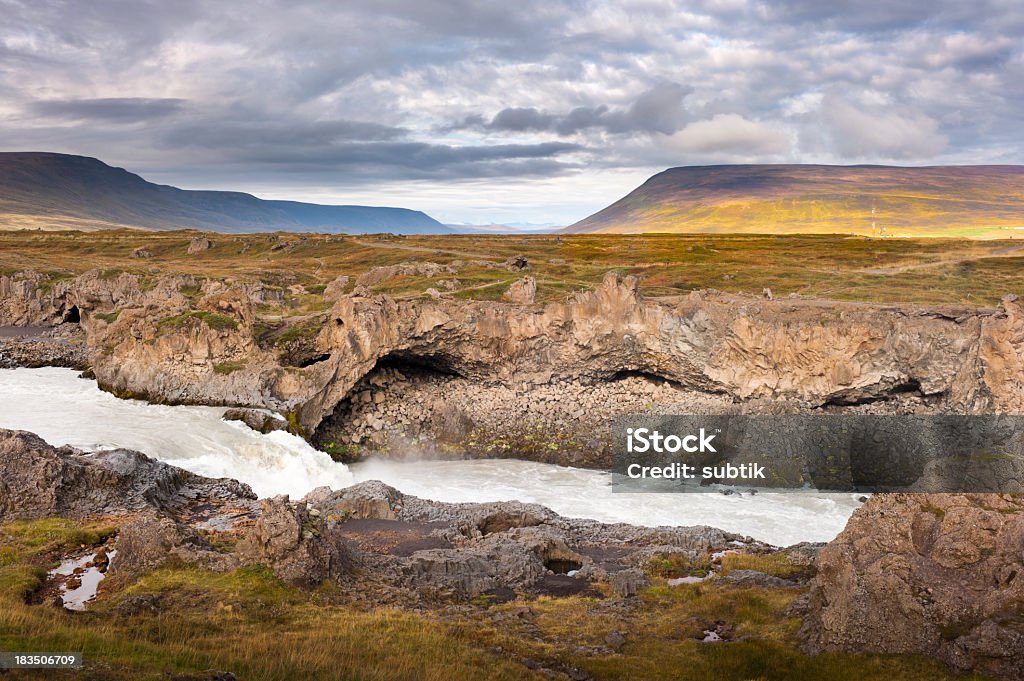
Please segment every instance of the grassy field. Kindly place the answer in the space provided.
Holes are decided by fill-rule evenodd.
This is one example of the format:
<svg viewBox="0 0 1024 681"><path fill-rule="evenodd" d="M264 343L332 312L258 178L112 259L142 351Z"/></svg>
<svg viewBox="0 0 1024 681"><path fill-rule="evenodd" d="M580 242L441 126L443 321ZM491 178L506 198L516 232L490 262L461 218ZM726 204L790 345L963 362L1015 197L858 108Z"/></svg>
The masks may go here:
<svg viewBox="0 0 1024 681"><path fill-rule="evenodd" d="M798 651L794 637L800 623L784 613L797 592L792 589L718 588L702 584L668 588L660 577L633 603L624 607L599 596L529 597L498 605L485 599L424 601L415 613L351 602L335 587L325 586L311 593L282 585L266 567L254 566L227 573L212 573L187 565L158 569L122 590L105 594L85 612L69 613L49 605L27 603L63 550L96 543L115 530L107 524L50 519L0 525L0 651L81 651L89 666L81 674L53 673L44 678L125 679L193 679L204 670L230 671L246 681L301 679L386 681L546 678L532 666L563 672L579 668L597 679L628 679L809 681L823 679L933 681L974 678L955 675L933 661L905 656L829 654L809 658ZM708 644L698 641L709 626L729 627L731 642ZM752 563L737 558L731 568L788 569L777 560L758 558ZM611 631L625 632L625 643L617 654L606 646ZM39 673L9 673L9 679L43 678Z"/></svg>
<svg viewBox="0 0 1024 681"><path fill-rule="evenodd" d="M214 247L193 256L186 253L193 232L148 232L122 230L103 232L0 231L0 274L32 269L46 274L52 283L95 268L109 277L126 270L149 278L164 273L187 273L206 277L252 279L285 289L292 308L317 308L324 285L342 274L354 278L373 267L411 261L428 261L442 264L461 263L457 275L391 277L372 286L370 291L402 297L421 297L441 280L455 280L454 298L496 300L521 275L493 265L524 254L538 283L538 303L561 300L574 291L593 288L609 269L642 277L641 290L648 296L678 295L702 287L758 295L768 286L777 297L789 294L852 301L887 302L994 304L1006 293L1024 293L1024 240L986 241L946 239L873 239L841 236L685 235L440 236L210 235ZM130 257L139 246L153 254L148 258Z"/></svg>

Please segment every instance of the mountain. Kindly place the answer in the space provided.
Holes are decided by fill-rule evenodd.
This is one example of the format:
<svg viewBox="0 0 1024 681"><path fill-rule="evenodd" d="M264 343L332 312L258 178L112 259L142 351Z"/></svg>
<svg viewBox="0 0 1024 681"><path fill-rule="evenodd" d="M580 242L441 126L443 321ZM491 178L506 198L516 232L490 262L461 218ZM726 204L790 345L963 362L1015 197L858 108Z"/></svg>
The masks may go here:
<svg viewBox="0 0 1024 681"><path fill-rule="evenodd" d="M564 230L573 233L851 233L873 236L914 236L1007 237L1024 228L1024 166L944 166L922 167L795 165L721 165L672 168L654 176L625 197Z"/></svg>
<svg viewBox="0 0 1024 681"><path fill-rule="evenodd" d="M519 223L502 223L480 224L456 223L446 223L447 227L460 234L541 234L554 233L560 230L561 226L553 224Z"/></svg>
<svg viewBox="0 0 1024 681"><path fill-rule="evenodd" d="M112 167L94 158L52 153L0 153L0 228L91 229L130 227L153 229L193 228L226 232L277 231L316 231L334 233L377 233L423 234L452 233L450 229L422 212L399 208L313 204L288 201L263 200L242 192L184 190L175 187L153 184L124 169Z"/></svg>

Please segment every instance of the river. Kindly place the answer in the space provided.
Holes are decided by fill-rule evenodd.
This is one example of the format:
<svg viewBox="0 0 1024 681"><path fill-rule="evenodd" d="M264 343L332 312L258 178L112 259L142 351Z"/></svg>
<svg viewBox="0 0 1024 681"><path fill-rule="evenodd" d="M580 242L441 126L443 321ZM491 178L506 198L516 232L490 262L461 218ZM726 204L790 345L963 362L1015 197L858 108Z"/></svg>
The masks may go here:
<svg viewBox="0 0 1024 681"><path fill-rule="evenodd" d="M391 461L372 459L348 466L336 462L298 437L280 431L265 436L238 422L222 421L223 407L167 406L117 398L98 389L95 381L79 378L77 371L55 368L0 370L0 427L32 431L54 445L68 444L89 451L118 447L134 449L166 462L203 475L235 478L248 484L261 496L288 494L297 499L319 485L339 488L366 480L380 480L408 494L448 502L517 500L542 504L563 515L639 525L709 525L781 546L803 541L828 541L838 534L858 504L854 494L772 493L742 495L661 493L629 494L612 492L607 472L512 460L420 461Z"/></svg>

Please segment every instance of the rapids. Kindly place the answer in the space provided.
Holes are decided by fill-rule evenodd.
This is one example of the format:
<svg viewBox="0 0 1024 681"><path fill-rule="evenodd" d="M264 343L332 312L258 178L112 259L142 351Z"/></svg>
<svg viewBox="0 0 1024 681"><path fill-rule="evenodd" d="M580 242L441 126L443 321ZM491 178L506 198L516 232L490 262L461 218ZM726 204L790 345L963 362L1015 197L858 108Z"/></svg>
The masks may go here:
<svg viewBox="0 0 1024 681"><path fill-rule="evenodd" d="M280 431L265 436L238 422L222 421L223 407L151 405L140 401L122 400L98 389L95 381L78 378L77 371L55 368L0 370L0 427L32 431L53 445L68 444L87 451L119 447L138 450L163 461L211 477L232 477L250 485L259 496L288 494L297 499L322 484L336 488L367 480L380 480L408 494L441 501L464 502L515 500L542 504L562 515L641 525L709 525L781 546L804 541L828 541L838 534L858 504L855 494L767 493L744 495L657 493L631 494L612 492L609 473L515 460L397 461L373 459L348 466L336 462L300 438Z"/></svg>

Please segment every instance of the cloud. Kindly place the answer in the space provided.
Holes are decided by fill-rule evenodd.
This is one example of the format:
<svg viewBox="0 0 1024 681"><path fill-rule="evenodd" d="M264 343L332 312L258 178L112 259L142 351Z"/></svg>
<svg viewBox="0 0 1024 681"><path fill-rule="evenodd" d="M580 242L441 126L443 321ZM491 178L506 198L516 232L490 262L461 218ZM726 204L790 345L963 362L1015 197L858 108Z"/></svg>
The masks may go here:
<svg viewBox="0 0 1024 681"><path fill-rule="evenodd" d="M677 83L665 82L643 92L626 108L615 110L606 105L576 107L567 113L558 115L544 112L532 107L513 107L502 109L489 120L477 113L446 129L462 129L473 128L504 132L552 132L562 136L568 136L596 128L612 134L622 134L640 132L670 134L679 129L685 121L686 115L683 100L693 89Z"/></svg>
<svg viewBox="0 0 1024 681"><path fill-rule="evenodd" d="M229 153L233 149L261 147L274 148L283 147L302 150L321 148L342 141L376 142L393 140L407 136L409 131L403 128L362 121L350 121L346 120L309 122L301 125L271 119L259 120L248 118L233 119L221 114L190 121L170 129L160 140L163 146L170 148L184 148L221 149Z"/></svg>
<svg viewBox="0 0 1024 681"><path fill-rule="evenodd" d="M1024 76L1024 5L1006 0L859 0L693 0L684 6L673 0L401 0L128 1L0 0L0 149L42 149L90 155L175 185L246 190L259 187L298 191L315 181L320 199L344 203L350 193L388 203L389 191L451 197L450 217L457 220L459 210L483 211L496 186L539 186L559 206L585 175L604 188L616 177L624 194L632 181L673 164L774 160L782 162L927 162L1020 163L1024 158L1024 96L1019 84ZM573 221L584 215L548 216L540 192L524 192L523 222ZM476 212L465 221L487 221Z"/></svg>
<svg viewBox="0 0 1024 681"><path fill-rule="evenodd" d="M156 98L122 97L118 98L75 99L46 99L33 102L29 105L30 111L36 115L72 121L95 121L113 123L132 123L166 117L181 110L186 100L174 98Z"/></svg>
<svg viewBox="0 0 1024 681"><path fill-rule="evenodd" d="M880 107L875 107L869 110L858 108L842 97L830 95L823 99L821 109L821 124L830 132L833 148L841 157L849 159L869 159L928 160L947 148L948 138L939 132L938 122L927 115L917 112Z"/></svg>
<svg viewBox="0 0 1024 681"><path fill-rule="evenodd" d="M765 124L749 120L738 114L716 114L712 119L691 123L682 130L667 138L666 143L672 148L689 153L758 156L783 153L787 149L788 141L783 133Z"/></svg>

